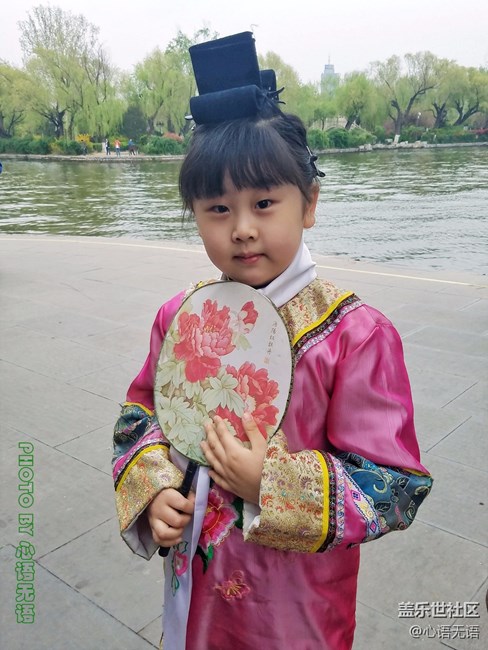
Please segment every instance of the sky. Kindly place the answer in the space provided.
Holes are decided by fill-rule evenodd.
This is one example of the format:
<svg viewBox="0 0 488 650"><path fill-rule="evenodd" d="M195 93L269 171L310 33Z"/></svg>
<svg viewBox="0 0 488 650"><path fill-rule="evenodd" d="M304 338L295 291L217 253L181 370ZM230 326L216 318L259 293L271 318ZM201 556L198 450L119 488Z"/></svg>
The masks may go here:
<svg viewBox="0 0 488 650"><path fill-rule="evenodd" d="M0 58L14 65L22 66L22 52L20 47L18 21L25 20L32 7L49 4L83 16L100 29L99 38L114 65L129 72L157 47L164 49L179 29L189 37L204 26L224 36L243 31L254 31L258 53L274 52L295 69L304 83L319 81L325 64L331 62L339 74L365 69L375 60L385 61L390 55L429 50L437 56L457 61L461 66L488 67L488 0L477 0L461 3L457 0L411 0L404 2L389 0L305 0L243 0L236 2L228 0L139 0L135 2L108 0L64 0L44 1L14 0L2 2L0 13Z"/></svg>

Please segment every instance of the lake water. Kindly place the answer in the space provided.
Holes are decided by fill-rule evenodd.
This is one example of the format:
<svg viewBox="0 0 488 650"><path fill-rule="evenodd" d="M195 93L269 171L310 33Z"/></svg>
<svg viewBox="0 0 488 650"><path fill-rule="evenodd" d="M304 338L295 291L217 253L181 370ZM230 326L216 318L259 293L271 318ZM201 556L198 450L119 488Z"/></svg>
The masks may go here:
<svg viewBox="0 0 488 650"><path fill-rule="evenodd" d="M313 252L358 260L394 264L420 269L460 270L483 274L488 273L488 147L383 151L322 156L318 162L327 175L322 181L316 227L307 233L307 243ZM115 163L44 162L3 160L4 171L0 176L0 233L35 233L78 236L127 236L152 240L159 239L200 242L193 223L182 224L177 188L179 161Z"/></svg>

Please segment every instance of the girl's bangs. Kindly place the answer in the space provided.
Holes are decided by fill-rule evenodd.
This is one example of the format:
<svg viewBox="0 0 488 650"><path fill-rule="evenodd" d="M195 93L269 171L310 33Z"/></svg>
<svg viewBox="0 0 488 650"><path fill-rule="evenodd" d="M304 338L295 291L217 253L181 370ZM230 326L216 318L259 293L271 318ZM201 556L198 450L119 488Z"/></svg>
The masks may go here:
<svg viewBox="0 0 488 650"><path fill-rule="evenodd" d="M190 169L185 169L180 179L180 188L185 205L190 209L192 201L196 199L219 197L224 194L224 182L227 176L238 191L247 188L260 188L267 189L271 187L291 183L301 188L302 183L298 164L290 155L281 137L272 129L264 129L255 124L247 124L248 128L222 131L218 137L204 138L205 143L201 142Z"/></svg>
<svg viewBox="0 0 488 650"><path fill-rule="evenodd" d="M249 146L249 150L242 153L242 156L229 156L223 171L223 177L227 172L233 184L238 190L246 188L259 188L268 189L273 186L288 184L301 185L298 167L281 142L276 143L260 142L258 146Z"/></svg>

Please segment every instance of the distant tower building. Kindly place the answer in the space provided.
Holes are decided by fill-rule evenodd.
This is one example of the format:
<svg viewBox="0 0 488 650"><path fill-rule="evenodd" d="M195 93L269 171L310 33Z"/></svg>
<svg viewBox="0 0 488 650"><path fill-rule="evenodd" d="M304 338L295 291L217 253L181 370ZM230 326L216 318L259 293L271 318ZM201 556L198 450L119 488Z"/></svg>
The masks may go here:
<svg viewBox="0 0 488 650"><path fill-rule="evenodd" d="M321 76L321 92L326 93L332 93L335 89L339 83L340 77L339 73L336 73L334 69L334 65L330 63L330 56L328 63L324 65L324 70Z"/></svg>

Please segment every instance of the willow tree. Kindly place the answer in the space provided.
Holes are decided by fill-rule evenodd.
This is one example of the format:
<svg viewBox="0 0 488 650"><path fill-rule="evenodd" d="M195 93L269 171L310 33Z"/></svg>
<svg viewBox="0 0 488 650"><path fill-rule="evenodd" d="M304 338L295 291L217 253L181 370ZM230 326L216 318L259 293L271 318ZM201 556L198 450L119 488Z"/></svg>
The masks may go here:
<svg viewBox="0 0 488 650"><path fill-rule="evenodd" d="M320 96L316 85L311 83L300 85L300 92L296 98L294 105L294 109L296 113L302 120L307 128L312 127L315 122L318 108L320 100Z"/></svg>
<svg viewBox="0 0 488 650"><path fill-rule="evenodd" d="M26 20L19 23L21 34L20 41L23 52L26 69L37 82L39 90L32 99L32 108L47 119L52 125L57 136L73 135L75 124L82 114L85 120L89 114L94 112L94 104L105 98L100 92L100 84L109 84L108 71L110 67L98 39L99 29L87 21L85 17L64 11L58 7L38 6L32 9Z"/></svg>
<svg viewBox="0 0 488 650"><path fill-rule="evenodd" d="M140 63L136 65L130 84L129 95L130 99L140 107L147 122L147 133L152 134L156 131L161 111L171 91L174 81L174 77L171 73L170 62L161 49L157 48Z"/></svg>
<svg viewBox="0 0 488 650"><path fill-rule="evenodd" d="M407 122L412 110L425 94L436 87L439 65L439 59L433 54L429 52L418 52L417 54L404 54L403 61L396 55L391 57L384 62L377 61L372 64L372 71L373 77L384 96L389 108L389 115L394 124L395 134L395 142L398 142L403 125Z"/></svg>
<svg viewBox="0 0 488 650"><path fill-rule="evenodd" d="M180 82L172 95L167 101L163 112L168 126L169 131L184 133L189 130L191 123L184 117L189 113L190 99L197 94L197 90L189 50L193 45L215 39L219 37L218 33L207 27L202 27L191 36L185 34L179 29L175 38L171 40L166 48L165 53L171 62L172 69L178 71Z"/></svg>
<svg viewBox="0 0 488 650"><path fill-rule="evenodd" d="M470 118L479 112L486 112L488 109L488 71L471 67L467 68L465 67L457 66L453 69L451 78L452 89L450 99L451 105L457 115L454 125L462 125Z"/></svg>
<svg viewBox="0 0 488 650"><path fill-rule="evenodd" d="M30 85L30 81L25 72L4 62L0 61L0 137L10 137L14 135L16 130L25 121L27 110L27 101L31 91Z"/></svg>
<svg viewBox="0 0 488 650"><path fill-rule="evenodd" d="M121 124L127 105L119 89L121 85L121 74L111 65L103 49L99 45L95 56L84 56L80 58L80 65L82 69L84 82L82 87L83 107L76 121L78 131L92 133L99 139L104 135L115 133Z"/></svg>
<svg viewBox="0 0 488 650"><path fill-rule="evenodd" d="M432 112L435 120L434 125L435 129L447 126L450 102L453 89L453 73L457 66L454 61L444 59L440 59L438 63L438 78L436 87L429 92L424 99L423 110Z"/></svg>
<svg viewBox="0 0 488 650"><path fill-rule="evenodd" d="M369 112L374 102L375 93L373 84L364 72L353 72L345 76L337 91L337 104L339 111L346 119L345 129L349 130L354 124L361 125L363 121L363 116Z"/></svg>
<svg viewBox="0 0 488 650"><path fill-rule="evenodd" d="M139 107L147 122L147 132L151 134L158 131L184 132L188 127L185 118L189 111L189 102L191 97L196 94L196 87L188 49L192 44L217 37L206 28L196 31L191 38L179 30L176 37L172 39L165 49L155 48L141 63L137 64L128 84L126 84L126 94L130 105Z"/></svg>
<svg viewBox="0 0 488 650"><path fill-rule="evenodd" d="M285 87L279 98L286 104L282 108L287 112L300 115L300 109L302 85L298 73L292 66L288 64L277 54L273 52L268 52L264 55L259 57L259 65L261 69L273 69L276 74L278 89Z"/></svg>

